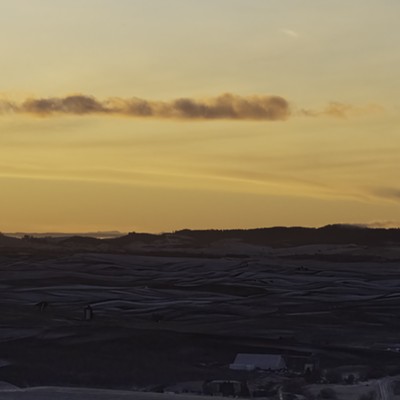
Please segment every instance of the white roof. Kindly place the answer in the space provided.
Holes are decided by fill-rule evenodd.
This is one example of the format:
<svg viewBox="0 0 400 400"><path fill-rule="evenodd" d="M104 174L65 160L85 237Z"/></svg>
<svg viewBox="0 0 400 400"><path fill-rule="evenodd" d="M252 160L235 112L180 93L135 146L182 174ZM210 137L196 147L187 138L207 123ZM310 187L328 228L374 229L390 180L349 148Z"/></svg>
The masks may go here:
<svg viewBox="0 0 400 400"><path fill-rule="evenodd" d="M239 353L236 357L234 363L230 366L254 366L254 368L266 369L281 369L286 367L285 361L281 355L271 354L253 354Z"/></svg>

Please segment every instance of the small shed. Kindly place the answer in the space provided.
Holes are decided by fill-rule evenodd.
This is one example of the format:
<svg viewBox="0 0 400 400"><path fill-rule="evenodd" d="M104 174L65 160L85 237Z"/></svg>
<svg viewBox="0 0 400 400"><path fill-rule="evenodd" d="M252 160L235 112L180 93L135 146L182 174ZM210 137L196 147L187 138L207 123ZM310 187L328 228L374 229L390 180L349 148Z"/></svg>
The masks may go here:
<svg viewBox="0 0 400 400"><path fill-rule="evenodd" d="M274 370L274 371L286 369L286 364L284 359L281 355L273 354L255 354L239 353L232 364L230 364L230 369L237 370L245 370L249 371L257 369L268 370Z"/></svg>

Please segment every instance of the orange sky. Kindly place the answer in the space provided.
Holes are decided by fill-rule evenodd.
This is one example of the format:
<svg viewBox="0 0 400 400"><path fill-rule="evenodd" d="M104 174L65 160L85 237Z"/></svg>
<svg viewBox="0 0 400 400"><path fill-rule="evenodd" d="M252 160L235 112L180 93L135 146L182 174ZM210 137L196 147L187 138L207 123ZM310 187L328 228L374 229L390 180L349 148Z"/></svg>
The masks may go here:
<svg viewBox="0 0 400 400"><path fill-rule="evenodd" d="M381 222L399 226L400 187L397 181L400 159L398 79L400 63L397 20L400 4L393 0L318 1L260 0L181 1L91 0L69 2L14 0L0 4L1 37L0 136L1 231L81 231L108 230L161 232L184 228L240 228L279 225L319 226L330 223L362 223Z"/></svg>

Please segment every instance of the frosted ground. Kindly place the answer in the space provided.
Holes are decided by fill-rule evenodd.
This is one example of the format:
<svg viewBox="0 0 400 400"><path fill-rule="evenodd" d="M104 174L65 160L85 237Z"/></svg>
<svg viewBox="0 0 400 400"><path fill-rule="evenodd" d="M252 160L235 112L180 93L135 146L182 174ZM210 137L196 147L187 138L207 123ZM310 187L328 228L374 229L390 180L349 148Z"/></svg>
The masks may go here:
<svg viewBox="0 0 400 400"><path fill-rule="evenodd" d="M41 386L64 386L109 388L128 390L155 390L184 381L214 379L246 379L242 372L228 370L237 352L274 352L278 353L311 352L317 354L324 366L349 365L394 365L400 362L399 353L386 351L385 344L399 343L400 319L400 272L397 259L400 253L396 247L372 249L354 245L319 245L278 248L243 245L234 241L227 241L209 247L203 256L163 256L74 252L66 254L45 253L4 255L0 259L0 314L0 380L23 388ZM93 308L94 320L84 322L83 313L87 304ZM42 313L36 305L44 301L49 305ZM25 396L24 392L10 392L3 396ZM5 399L34 397L0 397Z"/></svg>
<svg viewBox="0 0 400 400"><path fill-rule="evenodd" d="M39 388L17 389L8 389L0 390L0 399L5 400L91 400L175 400L199 400L203 397L192 395L183 395L165 394L136 392L115 390L80 388L48 387L37 387ZM213 397L214 400L223 399L218 397Z"/></svg>

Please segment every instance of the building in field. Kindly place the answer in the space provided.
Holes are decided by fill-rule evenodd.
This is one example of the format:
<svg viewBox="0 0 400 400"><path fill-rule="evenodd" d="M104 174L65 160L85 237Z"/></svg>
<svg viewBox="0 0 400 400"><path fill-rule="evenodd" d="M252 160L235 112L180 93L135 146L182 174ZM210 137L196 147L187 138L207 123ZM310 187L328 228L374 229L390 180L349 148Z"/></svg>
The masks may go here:
<svg viewBox="0 0 400 400"><path fill-rule="evenodd" d="M232 364L230 364L230 369L237 370L244 370L249 371L257 369L275 371L284 370L287 368L286 363L284 359L281 355L273 354L257 354L239 353Z"/></svg>

